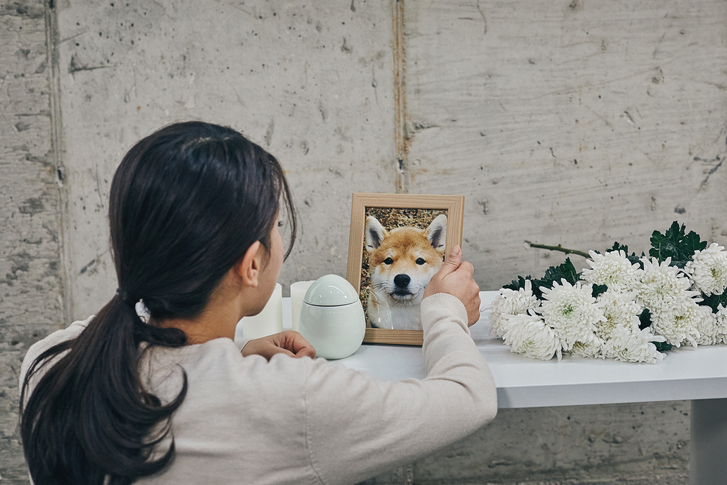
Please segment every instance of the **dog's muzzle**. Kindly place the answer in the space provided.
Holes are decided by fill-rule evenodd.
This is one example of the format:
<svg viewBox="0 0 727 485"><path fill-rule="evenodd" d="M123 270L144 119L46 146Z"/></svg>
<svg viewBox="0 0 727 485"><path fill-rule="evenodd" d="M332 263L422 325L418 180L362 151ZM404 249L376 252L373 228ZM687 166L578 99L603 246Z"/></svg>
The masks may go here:
<svg viewBox="0 0 727 485"><path fill-rule="evenodd" d="M411 280L410 276L409 276L405 274L399 274L395 276L394 281L395 285L397 289L403 289L407 288Z"/></svg>
<svg viewBox="0 0 727 485"><path fill-rule="evenodd" d="M395 290L390 295L396 299L407 300L414 296L409 289L409 285L411 281L410 275L403 274L399 274L394 277Z"/></svg>

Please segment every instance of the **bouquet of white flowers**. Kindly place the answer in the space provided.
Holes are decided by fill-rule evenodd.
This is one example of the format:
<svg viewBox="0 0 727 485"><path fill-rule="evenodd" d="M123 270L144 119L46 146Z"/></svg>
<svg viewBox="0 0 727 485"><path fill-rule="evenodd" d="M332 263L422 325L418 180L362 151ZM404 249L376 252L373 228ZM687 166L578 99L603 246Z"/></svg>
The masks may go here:
<svg viewBox="0 0 727 485"><path fill-rule="evenodd" d="M727 342L727 250L715 243L708 246L694 231L685 234L685 227L676 222L663 234L653 231L649 256L628 255L628 247L615 242L611 250L602 253L590 251L587 263L591 267L578 274L569 258L559 266L550 267L543 278L521 277L502 288L490 308L490 331L505 341L512 351L532 358L548 360L567 352L589 358L610 358L628 362L654 363L663 358L662 352L684 345L712 345ZM572 253L587 254L558 247L538 246Z"/></svg>

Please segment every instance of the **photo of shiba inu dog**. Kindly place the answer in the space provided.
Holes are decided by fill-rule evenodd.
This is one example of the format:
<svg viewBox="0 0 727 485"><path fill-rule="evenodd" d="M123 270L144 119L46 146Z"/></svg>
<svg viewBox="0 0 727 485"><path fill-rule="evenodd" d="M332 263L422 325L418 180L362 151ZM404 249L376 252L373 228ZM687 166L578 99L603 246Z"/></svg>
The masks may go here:
<svg viewBox="0 0 727 485"><path fill-rule="evenodd" d="M413 227L398 227L387 231L373 215L366 218L365 235L365 245L368 256L371 289L367 303L367 312L372 327L407 330L421 330L420 305L424 291L431 278L442 267L447 227L447 216L442 214L435 217L426 230Z"/></svg>

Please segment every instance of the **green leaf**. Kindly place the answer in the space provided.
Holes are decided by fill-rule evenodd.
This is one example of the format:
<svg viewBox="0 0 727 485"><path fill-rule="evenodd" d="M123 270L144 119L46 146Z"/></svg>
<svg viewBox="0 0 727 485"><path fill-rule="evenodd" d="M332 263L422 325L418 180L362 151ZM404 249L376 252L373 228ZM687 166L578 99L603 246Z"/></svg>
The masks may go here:
<svg viewBox="0 0 727 485"><path fill-rule="evenodd" d="M711 308L713 313L717 313L719 304L720 305L721 303L723 307L727 307L727 290L720 295L712 295L707 297L703 295L703 301L699 304L707 306Z"/></svg>
<svg viewBox="0 0 727 485"><path fill-rule="evenodd" d="M542 279L535 279L530 276L525 277L519 276L517 280L513 280L510 284L504 286L503 288L508 288L516 291L525 287L525 281L530 280L533 294L536 298L541 299L543 298L541 287L552 288L555 281L561 284L561 280L564 279L573 285L578 281L580 276L573 265L569 258L566 258L565 262L557 266L552 266L547 269L545 275Z"/></svg>
<svg viewBox="0 0 727 485"><path fill-rule="evenodd" d="M606 292L608 289L607 285L602 285L594 284L592 288L592 295L595 299L596 298L600 295Z"/></svg>
<svg viewBox="0 0 727 485"><path fill-rule="evenodd" d="M651 314L648 309L644 309L642 313L639 316L640 323L639 328L642 330L650 326L651 326ZM655 346L657 351L663 352L670 351L673 347L672 345L665 342L652 342Z"/></svg>
<svg viewBox="0 0 727 485"><path fill-rule="evenodd" d="M511 284L504 285L503 288L511 289L515 291L525 288L525 281L531 281L531 286L533 295L538 299L542 299L542 292L540 289L540 280L534 280L531 275L524 278L518 275L517 280L512 280Z"/></svg>
<svg viewBox="0 0 727 485"><path fill-rule="evenodd" d="M613 247L608 251L622 251L626 254L626 258L628 259L631 264L638 264L643 270L643 262L641 261L641 257L645 256L643 252L641 256L637 256L633 251L630 256L628 253L628 245L622 245L618 242L614 242Z"/></svg>
<svg viewBox="0 0 727 485"><path fill-rule="evenodd" d="M503 288L511 289L515 291L526 288L525 287L525 281L527 280L531 280L533 279L529 276L525 278L524 279L522 276L518 276L516 280L512 280L511 284L504 285Z"/></svg>
<svg viewBox="0 0 727 485"><path fill-rule="evenodd" d="M549 288L552 288L554 282L558 282L560 284L562 279L564 279L573 285L578 281L579 275L569 258L566 258L565 262L557 266L552 266L547 269L543 279L538 281L540 282L540 286L545 286Z"/></svg>
<svg viewBox="0 0 727 485"><path fill-rule="evenodd" d="M657 351L664 352L672 350L673 346L671 344L664 342L652 342L656 348Z"/></svg>
<svg viewBox="0 0 727 485"><path fill-rule="evenodd" d="M516 280L512 280L510 284L503 286L503 288L511 289L516 291L525 287L525 282L530 279L533 294L536 298L540 299L544 298L540 287L552 288L554 282L560 283L564 277L569 283L574 284L578 280L580 275L576 272L575 268L569 258L566 258L565 262L557 266L552 266L547 269L545 275L542 279L536 279L531 276L524 277L518 276Z"/></svg>
<svg viewBox="0 0 727 485"><path fill-rule="evenodd" d="M644 309L642 313L639 316L640 323L639 328L642 330L650 326L652 322L651 321L651 315L649 310L648 309Z"/></svg>
<svg viewBox="0 0 727 485"><path fill-rule="evenodd" d="M650 240L652 248L649 252L650 256L658 259L660 263L671 257L671 265L683 268L691 258L695 251L705 249L708 243L701 240L700 236L693 231L685 234L685 225L679 226L678 222L674 221L671 226L664 234L654 231Z"/></svg>

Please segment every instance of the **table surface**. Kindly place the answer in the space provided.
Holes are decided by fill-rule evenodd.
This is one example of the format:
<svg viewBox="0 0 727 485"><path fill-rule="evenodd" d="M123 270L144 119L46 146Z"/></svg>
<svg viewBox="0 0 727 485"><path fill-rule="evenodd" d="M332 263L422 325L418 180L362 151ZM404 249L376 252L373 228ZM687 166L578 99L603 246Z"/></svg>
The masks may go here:
<svg viewBox="0 0 727 485"><path fill-rule="evenodd" d="M498 407L503 408L518 408L552 406L727 398L727 345L691 347L676 349L668 352L663 360L655 364L638 364L598 359L587 359L576 356L564 356L562 360L540 361L512 353L502 340L489 335L488 311L485 311L479 322L471 328L473 339L490 366L498 390ZM336 361L349 368L365 371L380 379L399 380L425 377L423 358L420 347L364 344L350 357ZM481 292L482 306L487 306L498 295L496 291ZM284 322L290 322L290 298L285 298L283 304Z"/></svg>

